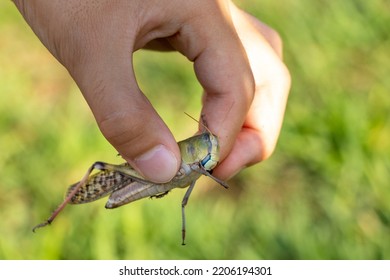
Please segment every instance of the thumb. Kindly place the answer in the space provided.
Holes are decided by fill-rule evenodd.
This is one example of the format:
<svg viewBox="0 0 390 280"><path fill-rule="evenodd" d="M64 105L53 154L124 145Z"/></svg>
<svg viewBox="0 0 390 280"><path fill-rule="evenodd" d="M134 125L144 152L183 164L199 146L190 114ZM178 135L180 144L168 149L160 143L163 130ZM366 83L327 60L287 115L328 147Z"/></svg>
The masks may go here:
<svg viewBox="0 0 390 280"><path fill-rule="evenodd" d="M105 1L86 1L14 1L16 5L39 38L50 51L67 69L79 87L90 107L103 134L107 139L129 163L147 179L157 182L165 182L170 180L176 173L181 162L179 149L171 133L149 102L139 89L133 72L131 52L136 35L129 26L138 26L137 21L139 10L135 8L137 1L116 1L115 5Z"/></svg>
<svg viewBox="0 0 390 280"><path fill-rule="evenodd" d="M168 128L139 88L133 71L131 57L128 51L120 52L116 51L94 56L81 66L76 68L71 74L80 88L92 111L101 131L106 138L129 163L147 179L158 183L170 181L176 173L181 162L179 149L175 140Z"/></svg>

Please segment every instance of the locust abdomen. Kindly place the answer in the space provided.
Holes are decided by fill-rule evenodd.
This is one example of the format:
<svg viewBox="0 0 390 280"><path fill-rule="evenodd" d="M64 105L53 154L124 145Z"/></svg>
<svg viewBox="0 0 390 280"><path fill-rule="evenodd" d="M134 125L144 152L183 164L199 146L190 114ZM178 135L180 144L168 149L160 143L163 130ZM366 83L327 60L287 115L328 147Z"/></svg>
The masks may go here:
<svg viewBox="0 0 390 280"><path fill-rule="evenodd" d="M151 182L147 184L143 182L136 181L132 181L128 184L112 193L109 198L105 206L106 208L111 209L121 206L146 197L157 197L162 194L164 194L175 188L182 188L186 187L192 183L190 182L196 181L202 174L192 171L190 166L182 163L182 167L179 172L170 182L161 184L151 183Z"/></svg>

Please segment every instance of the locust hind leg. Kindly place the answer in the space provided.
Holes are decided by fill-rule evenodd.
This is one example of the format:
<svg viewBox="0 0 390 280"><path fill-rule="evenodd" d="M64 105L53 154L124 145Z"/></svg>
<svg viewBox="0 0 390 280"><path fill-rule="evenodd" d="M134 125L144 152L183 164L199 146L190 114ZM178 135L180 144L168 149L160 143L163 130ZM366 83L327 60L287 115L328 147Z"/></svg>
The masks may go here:
<svg viewBox="0 0 390 280"><path fill-rule="evenodd" d="M50 224L51 224L56 217L70 201L72 198L87 181L90 175L94 169L103 170L105 170L106 163L102 162L95 162L87 171L79 183L76 184L72 190L67 196L64 200L51 215L47 220L35 226L32 230L34 233L36 229L49 225Z"/></svg>
<svg viewBox="0 0 390 280"><path fill-rule="evenodd" d="M185 212L185 206L187 205L188 201L188 200L195 185L196 180L192 182L191 183L191 184L184 196L182 202L182 245L185 245L186 227Z"/></svg>

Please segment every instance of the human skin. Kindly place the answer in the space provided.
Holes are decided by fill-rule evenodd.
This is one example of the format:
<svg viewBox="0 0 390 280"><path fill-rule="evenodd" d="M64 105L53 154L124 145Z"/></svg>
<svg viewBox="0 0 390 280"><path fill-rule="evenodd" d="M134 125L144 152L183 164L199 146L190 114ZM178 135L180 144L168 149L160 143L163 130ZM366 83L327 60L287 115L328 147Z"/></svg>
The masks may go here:
<svg viewBox="0 0 390 280"><path fill-rule="evenodd" d="M213 170L213 175L221 179L230 178L242 169L268 158L274 150L282 123L290 85L290 75L282 60L282 43L277 33L269 27L235 6L231 1L223 0L149 0L116 0L70 0L66 1L56 0L13 0L17 7L34 32L46 47L68 71L79 87L93 113L101 132L126 160L147 179L156 182L167 182L175 175L180 165L180 153L173 135L138 86L133 70L132 53L143 48L159 50L175 50L193 62L197 79L204 89L201 114L206 116L208 128L220 139L220 164Z"/></svg>

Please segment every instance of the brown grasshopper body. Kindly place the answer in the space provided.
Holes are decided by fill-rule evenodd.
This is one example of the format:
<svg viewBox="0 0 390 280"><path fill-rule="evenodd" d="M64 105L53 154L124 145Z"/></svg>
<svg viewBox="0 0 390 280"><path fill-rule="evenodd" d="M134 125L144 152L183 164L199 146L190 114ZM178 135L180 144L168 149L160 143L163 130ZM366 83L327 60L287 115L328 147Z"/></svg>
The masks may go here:
<svg viewBox="0 0 390 280"><path fill-rule="evenodd" d="M185 216L184 209L197 179L202 175L210 177L227 189L227 184L212 176L209 172L217 165L219 158L219 149L218 138L209 132L204 133L191 137L178 143L182 157L181 167L175 177L170 181L166 183L158 184L146 180L135 170L126 163L117 165L101 162L95 162L88 170L81 181L70 186L67 192L66 197L62 204L55 210L48 220L34 227L33 231L40 227L46 226L51 223L67 204L77 204L88 203L109 195L110 195L105 207L110 209L115 208L146 197L162 197L174 188L183 188L190 186L182 200L182 243L184 246L185 234ZM94 169L101 170L91 176L91 174Z"/></svg>

